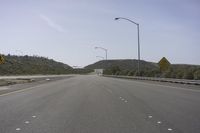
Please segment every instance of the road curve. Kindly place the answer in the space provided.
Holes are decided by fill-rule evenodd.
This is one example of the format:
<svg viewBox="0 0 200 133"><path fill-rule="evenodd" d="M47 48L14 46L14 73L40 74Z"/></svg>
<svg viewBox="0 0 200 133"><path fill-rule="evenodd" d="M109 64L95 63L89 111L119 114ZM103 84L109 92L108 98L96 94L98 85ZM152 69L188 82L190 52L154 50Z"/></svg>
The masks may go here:
<svg viewBox="0 0 200 133"><path fill-rule="evenodd" d="M120 79L116 79L104 77L100 77L92 75L86 76L75 76L71 78L41 84L26 90L5 95L0 95L0 133L63 133L200 133L200 90L187 89L187 85L183 88L174 86L159 85L157 84Z"/></svg>

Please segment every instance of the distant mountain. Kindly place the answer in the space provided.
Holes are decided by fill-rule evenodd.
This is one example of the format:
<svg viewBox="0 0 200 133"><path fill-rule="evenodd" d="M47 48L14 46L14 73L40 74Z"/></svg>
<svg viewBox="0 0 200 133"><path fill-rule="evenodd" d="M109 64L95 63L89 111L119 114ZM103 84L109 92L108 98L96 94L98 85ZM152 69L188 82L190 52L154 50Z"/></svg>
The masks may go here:
<svg viewBox="0 0 200 133"><path fill-rule="evenodd" d="M31 56L24 56L8 55L4 56L5 62L4 64L0 64L0 75L17 75L22 74L20 75L31 74L65 74L72 73L73 69L73 68L66 64L59 62L52 60L54 59L43 58L45 57Z"/></svg>
<svg viewBox="0 0 200 133"><path fill-rule="evenodd" d="M117 66L120 68L118 69L125 70L136 70L138 65L138 60L126 59L121 59L117 60L102 60L90 65L89 65L84 68L91 69L108 69L112 67ZM149 62L142 60L140 62L140 68L141 70L148 69L157 69L159 68L157 63Z"/></svg>

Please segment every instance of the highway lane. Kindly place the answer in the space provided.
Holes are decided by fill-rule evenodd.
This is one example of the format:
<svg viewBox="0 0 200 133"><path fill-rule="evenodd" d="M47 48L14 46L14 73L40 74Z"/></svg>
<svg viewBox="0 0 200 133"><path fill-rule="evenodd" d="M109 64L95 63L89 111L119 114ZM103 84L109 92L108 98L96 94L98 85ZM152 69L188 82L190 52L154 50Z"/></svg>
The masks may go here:
<svg viewBox="0 0 200 133"><path fill-rule="evenodd" d="M176 86L172 87L170 86L129 80L100 77L92 75L86 76L76 76L66 79L39 85L25 91L8 94L9 95L0 96L0 133L13 133L17 132L24 133L131 133L200 133L200 91L195 89L196 90Z"/></svg>

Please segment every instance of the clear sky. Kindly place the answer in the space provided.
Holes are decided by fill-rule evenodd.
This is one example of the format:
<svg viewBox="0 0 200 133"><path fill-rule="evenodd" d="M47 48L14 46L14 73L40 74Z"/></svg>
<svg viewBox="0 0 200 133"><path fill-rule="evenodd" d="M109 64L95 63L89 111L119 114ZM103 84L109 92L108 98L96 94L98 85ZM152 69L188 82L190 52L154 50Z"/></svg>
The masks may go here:
<svg viewBox="0 0 200 133"><path fill-rule="evenodd" d="M6 54L29 55L38 55L48 57L63 62L72 66L84 66L100 60L95 56L105 56L104 51L93 48L97 46L103 47L108 49L108 59L137 59L137 30L136 25L124 20L114 21L114 17L126 17L140 24L141 48L141 59L149 61L157 62L164 56L172 63L196 64L200 64L200 0L0 0L0 53Z"/></svg>

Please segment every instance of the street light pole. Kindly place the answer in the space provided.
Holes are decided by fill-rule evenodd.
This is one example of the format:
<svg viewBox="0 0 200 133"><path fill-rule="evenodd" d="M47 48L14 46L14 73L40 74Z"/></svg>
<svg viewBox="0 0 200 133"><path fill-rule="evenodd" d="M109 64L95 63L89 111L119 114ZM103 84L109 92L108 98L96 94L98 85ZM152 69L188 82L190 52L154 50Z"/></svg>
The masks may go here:
<svg viewBox="0 0 200 133"><path fill-rule="evenodd" d="M121 17L118 17L114 19L116 20L123 19L128 21L136 25L137 26L138 40L138 73L140 76L140 36L139 27L139 23L137 23L129 19Z"/></svg>
<svg viewBox="0 0 200 133"><path fill-rule="evenodd" d="M139 24L137 25L138 35L138 73L140 77L140 35L139 28Z"/></svg>
<svg viewBox="0 0 200 133"><path fill-rule="evenodd" d="M107 52L108 50L102 47L95 47L95 49L100 49L104 50L106 55L105 54L106 61L107 59Z"/></svg>

